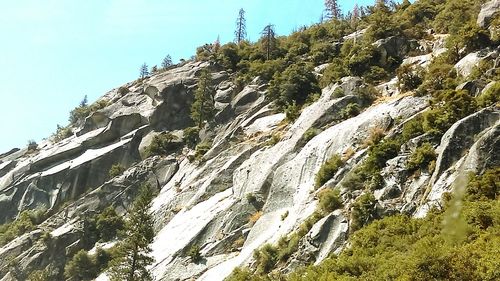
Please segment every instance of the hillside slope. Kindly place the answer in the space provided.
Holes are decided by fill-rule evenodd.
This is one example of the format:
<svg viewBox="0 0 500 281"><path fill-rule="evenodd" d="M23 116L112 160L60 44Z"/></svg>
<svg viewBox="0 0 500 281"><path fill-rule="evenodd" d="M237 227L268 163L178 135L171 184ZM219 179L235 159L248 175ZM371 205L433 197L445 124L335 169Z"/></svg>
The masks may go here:
<svg viewBox="0 0 500 281"><path fill-rule="evenodd" d="M33 272L50 271L51 280L63 280L64 266L81 249L96 251L96 247L111 248L115 242L99 242L89 236L88 220L111 205L120 215L126 216L140 184L149 183L159 192L152 204L156 235L152 244L154 263L149 269L155 280L222 280L239 267L246 267L260 274L287 274L307 265L318 264L345 249L352 234L377 219L400 213L421 219L434 210L443 208L443 195L463 187L467 174L482 175L485 171L498 170L500 159L500 109L498 105L499 48L496 41L461 55L446 73L456 73L451 88L432 90L438 58L447 51L445 41L450 35L428 33L425 38L414 39L399 35L390 35L371 43L377 54L377 62L398 58L401 62L383 78L374 78L366 73L356 76L350 73L323 85L320 95L303 102L294 119L270 94L277 85L262 76L239 80L236 70L199 52L198 59L177 65L112 90L97 101L84 117L68 127L70 133L62 137L56 135L36 145L0 155L0 223L20 221L24 210L43 210L40 217L8 239L3 228L0 246L0 281L28 280ZM197 132L197 146L191 145L187 135L194 124L190 115L200 75L204 69L209 69L216 92L214 96L216 115ZM405 89L396 75L396 68L402 69L401 65L428 71L419 88ZM498 1L489 1L479 13L478 23L487 29L494 10L499 11ZM316 62L312 74L323 81L337 61ZM167 151L158 155L151 154L151 144L168 135L170 139ZM340 37L335 43L340 48L352 43L352 37L363 38L362 31ZM277 245L281 253L265 262L265 244ZM105 269L96 280L107 280ZM122 173L109 173L114 167L121 167ZM194 261L192 250L199 252L200 258ZM498 193L496 180L494 200Z"/></svg>

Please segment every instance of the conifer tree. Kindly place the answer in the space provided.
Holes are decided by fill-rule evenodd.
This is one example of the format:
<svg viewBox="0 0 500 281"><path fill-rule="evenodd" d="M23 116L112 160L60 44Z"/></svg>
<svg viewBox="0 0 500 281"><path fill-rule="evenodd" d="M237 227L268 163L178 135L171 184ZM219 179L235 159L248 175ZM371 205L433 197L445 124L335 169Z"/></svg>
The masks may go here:
<svg viewBox="0 0 500 281"><path fill-rule="evenodd" d="M203 122L213 118L215 113L214 100L215 94L215 90L212 84L211 74L208 69L204 69L201 74L198 84L198 87L195 93L195 99L192 105L191 110L191 116L192 120L196 123L199 128L202 128Z"/></svg>
<svg viewBox="0 0 500 281"><path fill-rule="evenodd" d="M325 0L325 14L328 19L341 19L342 16L340 8L337 2L337 0Z"/></svg>
<svg viewBox="0 0 500 281"><path fill-rule="evenodd" d="M238 17L236 21L235 39L236 43L240 44L245 39L247 35L246 30L246 25L245 10L240 8Z"/></svg>
<svg viewBox="0 0 500 281"><path fill-rule="evenodd" d="M355 32L357 32L359 17L360 17L360 13L358 4L355 4L355 6L353 8L351 16L351 25ZM356 35L354 38L354 46L356 43Z"/></svg>
<svg viewBox="0 0 500 281"><path fill-rule="evenodd" d="M140 70L140 78L144 79L146 77L149 75L148 66L145 62L141 67Z"/></svg>
<svg viewBox="0 0 500 281"><path fill-rule="evenodd" d="M165 69L171 66L172 64L172 59L170 55L167 55L163 60L161 65L163 69Z"/></svg>
<svg viewBox="0 0 500 281"><path fill-rule="evenodd" d="M148 183L141 187L138 195L134 202L129 214L129 218L126 222L124 240L118 245L116 257L111 261L110 276L112 281L147 281L153 279L146 268L153 263L153 259L149 255L151 252L150 243L152 243L154 238L153 219L150 210L151 203L154 196L153 188Z"/></svg>
<svg viewBox="0 0 500 281"><path fill-rule="evenodd" d="M268 24L263 30L261 33L262 37L261 39L266 53L266 58L268 61L271 57L271 53L275 47L276 43L275 32L274 25L270 24Z"/></svg>

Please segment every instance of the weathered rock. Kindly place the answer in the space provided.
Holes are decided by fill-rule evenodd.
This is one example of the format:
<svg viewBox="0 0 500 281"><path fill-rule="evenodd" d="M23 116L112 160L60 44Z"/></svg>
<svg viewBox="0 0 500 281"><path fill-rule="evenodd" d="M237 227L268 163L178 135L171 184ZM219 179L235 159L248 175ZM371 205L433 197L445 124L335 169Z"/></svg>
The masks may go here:
<svg viewBox="0 0 500 281"><path fill-rule="evenodd" d="M494 0L487 2L482 5L481 8L480 12L478 16L477 21L478 26L482 27L483 28L487 28L495 16L498 16L498 14L500 10L500 0Z"/></svg>
<svg viewBox="0 0 500 281"><path fill-rule="evenodd" d="M459 160L474 142L475 136L484 130L492 126L500 120L500 111L493 109L484 109L480 111L462 119L453 125L444 135L441 140L441 143L437 151L439 153L436 162L436 167L432 177L431 183L435 183L439 176L455 162Z"/></svg>
<svg viewBox="0 0 500 281"><path fill-rule="evenodd" d="M413 40L409 40L404 37L394 36L376 41L373 45L376 48L380 55L380 62L382 65L386 65L389 63L388 60L390 57L397 59L402 59L412 50L417 49L419 45L417 41Z"/></svg>

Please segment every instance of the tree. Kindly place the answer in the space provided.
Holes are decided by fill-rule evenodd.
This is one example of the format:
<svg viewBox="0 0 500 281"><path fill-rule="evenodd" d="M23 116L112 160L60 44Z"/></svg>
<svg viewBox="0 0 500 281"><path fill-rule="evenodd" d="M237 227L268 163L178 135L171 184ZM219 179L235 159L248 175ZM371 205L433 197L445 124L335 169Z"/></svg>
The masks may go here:
<svg viewBox="0 0 500 281"><path fill-rule="evenodd" d="M141 67L140 70L140 78L144 79L146 77L149 75L148 66L145 62Z"/></svg>
<svg viewBox="0 0 500 281"><path fill-rule="evenodd" d="M236 21L235 39L236 43L240 44L245 39L247 35L246 30L246 25L245 10L240 8L238 17Z"/></svg>
<svg viewBox="0 0 500 281"><path fill-rule="evenodd" d="M163 60L161 64L162 68L165 69L171 66L172 64L172 59L170 55L167 55Z"/></svg>
<svg viewBox="0 0 500 281"><path fill-rule="evenodd" d="M75 254L71 260L66 264L65 268L64 275L67 279L75 281L91 280L97 277L97 270L95 264L91 258L85 250L81 250Z"/></svg>
<svg viewBox="0 0 500 281"><path fill-rule="evenodd" d="M215 106L214 108L215 100L214 101L215 94L215 90L212 84L212 80L211 75L208 69L204 69L201 74L198 84L198 87L195 93L195 99L192 105L191 110L191 116L192 120L196 123L199 128L201 128L204 121L207 121L214 117L215 111Z"/></svg>
<svg viewBox="0 0 500 281"><path fill-rule="evenodd" d="M350 20L351 21L351 25L353 28L355 32L357 32L359 17L360 17L359 8L358 4L355 4L355 6L353 8ZM354 36L354 45L356 45L356 36Z"/></svg>
<svg viewBox="0 0 500 281"><path fill-rule="evenodd" d="M326 18L331 19L340 19L342 16L340 8L337 2L337 0L325 0L325 12Z"/></svg>
<svg viewBox="0 0 500 281"><path fill-rule="evenodd" d="M126 222L124 239L117 247L116 255L111 262L110 275L112 281L134 281L153 280L146 268L155 261L149 255L151 252L150 243L152 243L154 238L153 219L150 210L152 200L154 196L153 188L149 184L145 184L140 188L139 193L131 208L129 218Z"/></svg>
<svg viewBox="0 0 500 281"><path fill-rule="evenodd" d="M87 107L88 105L88 98L86 94L80 103L79 106L82 107Z"/></svg>
<svg viewBox="0 0 500 281"><path fill-rule="evenodd" d="M268 24L263 30L261 33L262 37L261 39L266 53L266 58L268 61L271 57L271 53L276 46L276 40L275 35L276 37L275 29L274 25L270 24Z"/></svg>

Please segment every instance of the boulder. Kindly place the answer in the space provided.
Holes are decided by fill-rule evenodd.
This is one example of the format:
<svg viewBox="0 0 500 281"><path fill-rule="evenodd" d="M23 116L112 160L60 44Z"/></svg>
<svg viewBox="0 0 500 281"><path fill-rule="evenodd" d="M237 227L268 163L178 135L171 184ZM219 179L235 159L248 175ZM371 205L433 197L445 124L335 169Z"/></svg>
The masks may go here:
<svg viewBox="0 0 500 281"><path fill-rule="evenodd" d="M418 48L420 46L416 40L409 40L404 37L398 36L392 36L387 38L376 41L373 45L378 51L380 55L380 62L382 65L386 65L390 62L387 60L391 57L397 59L403 59L410 51Z"/></svg>
<svg viewBox="0 0 500 281"><path fill-rule="evenodd" d="M431 183L435 182L441 174L461 158L464 154L475 141L475 136L484 130L494 125L500 118L500 111L495 109L486 108L462 119L455 123L444 135L441 140L441 143L437 150L438 154L435 171L432 176Z"/></svg>
<svg viewBox="0 0 500 281"><path fill-rule="evenodd" d="M493 0L483 4L481 7L481 9L477 19L477 23L480 27L485 28L487 28L495 16L497 16L499 11L500 11L500 0Z"/></svg>

